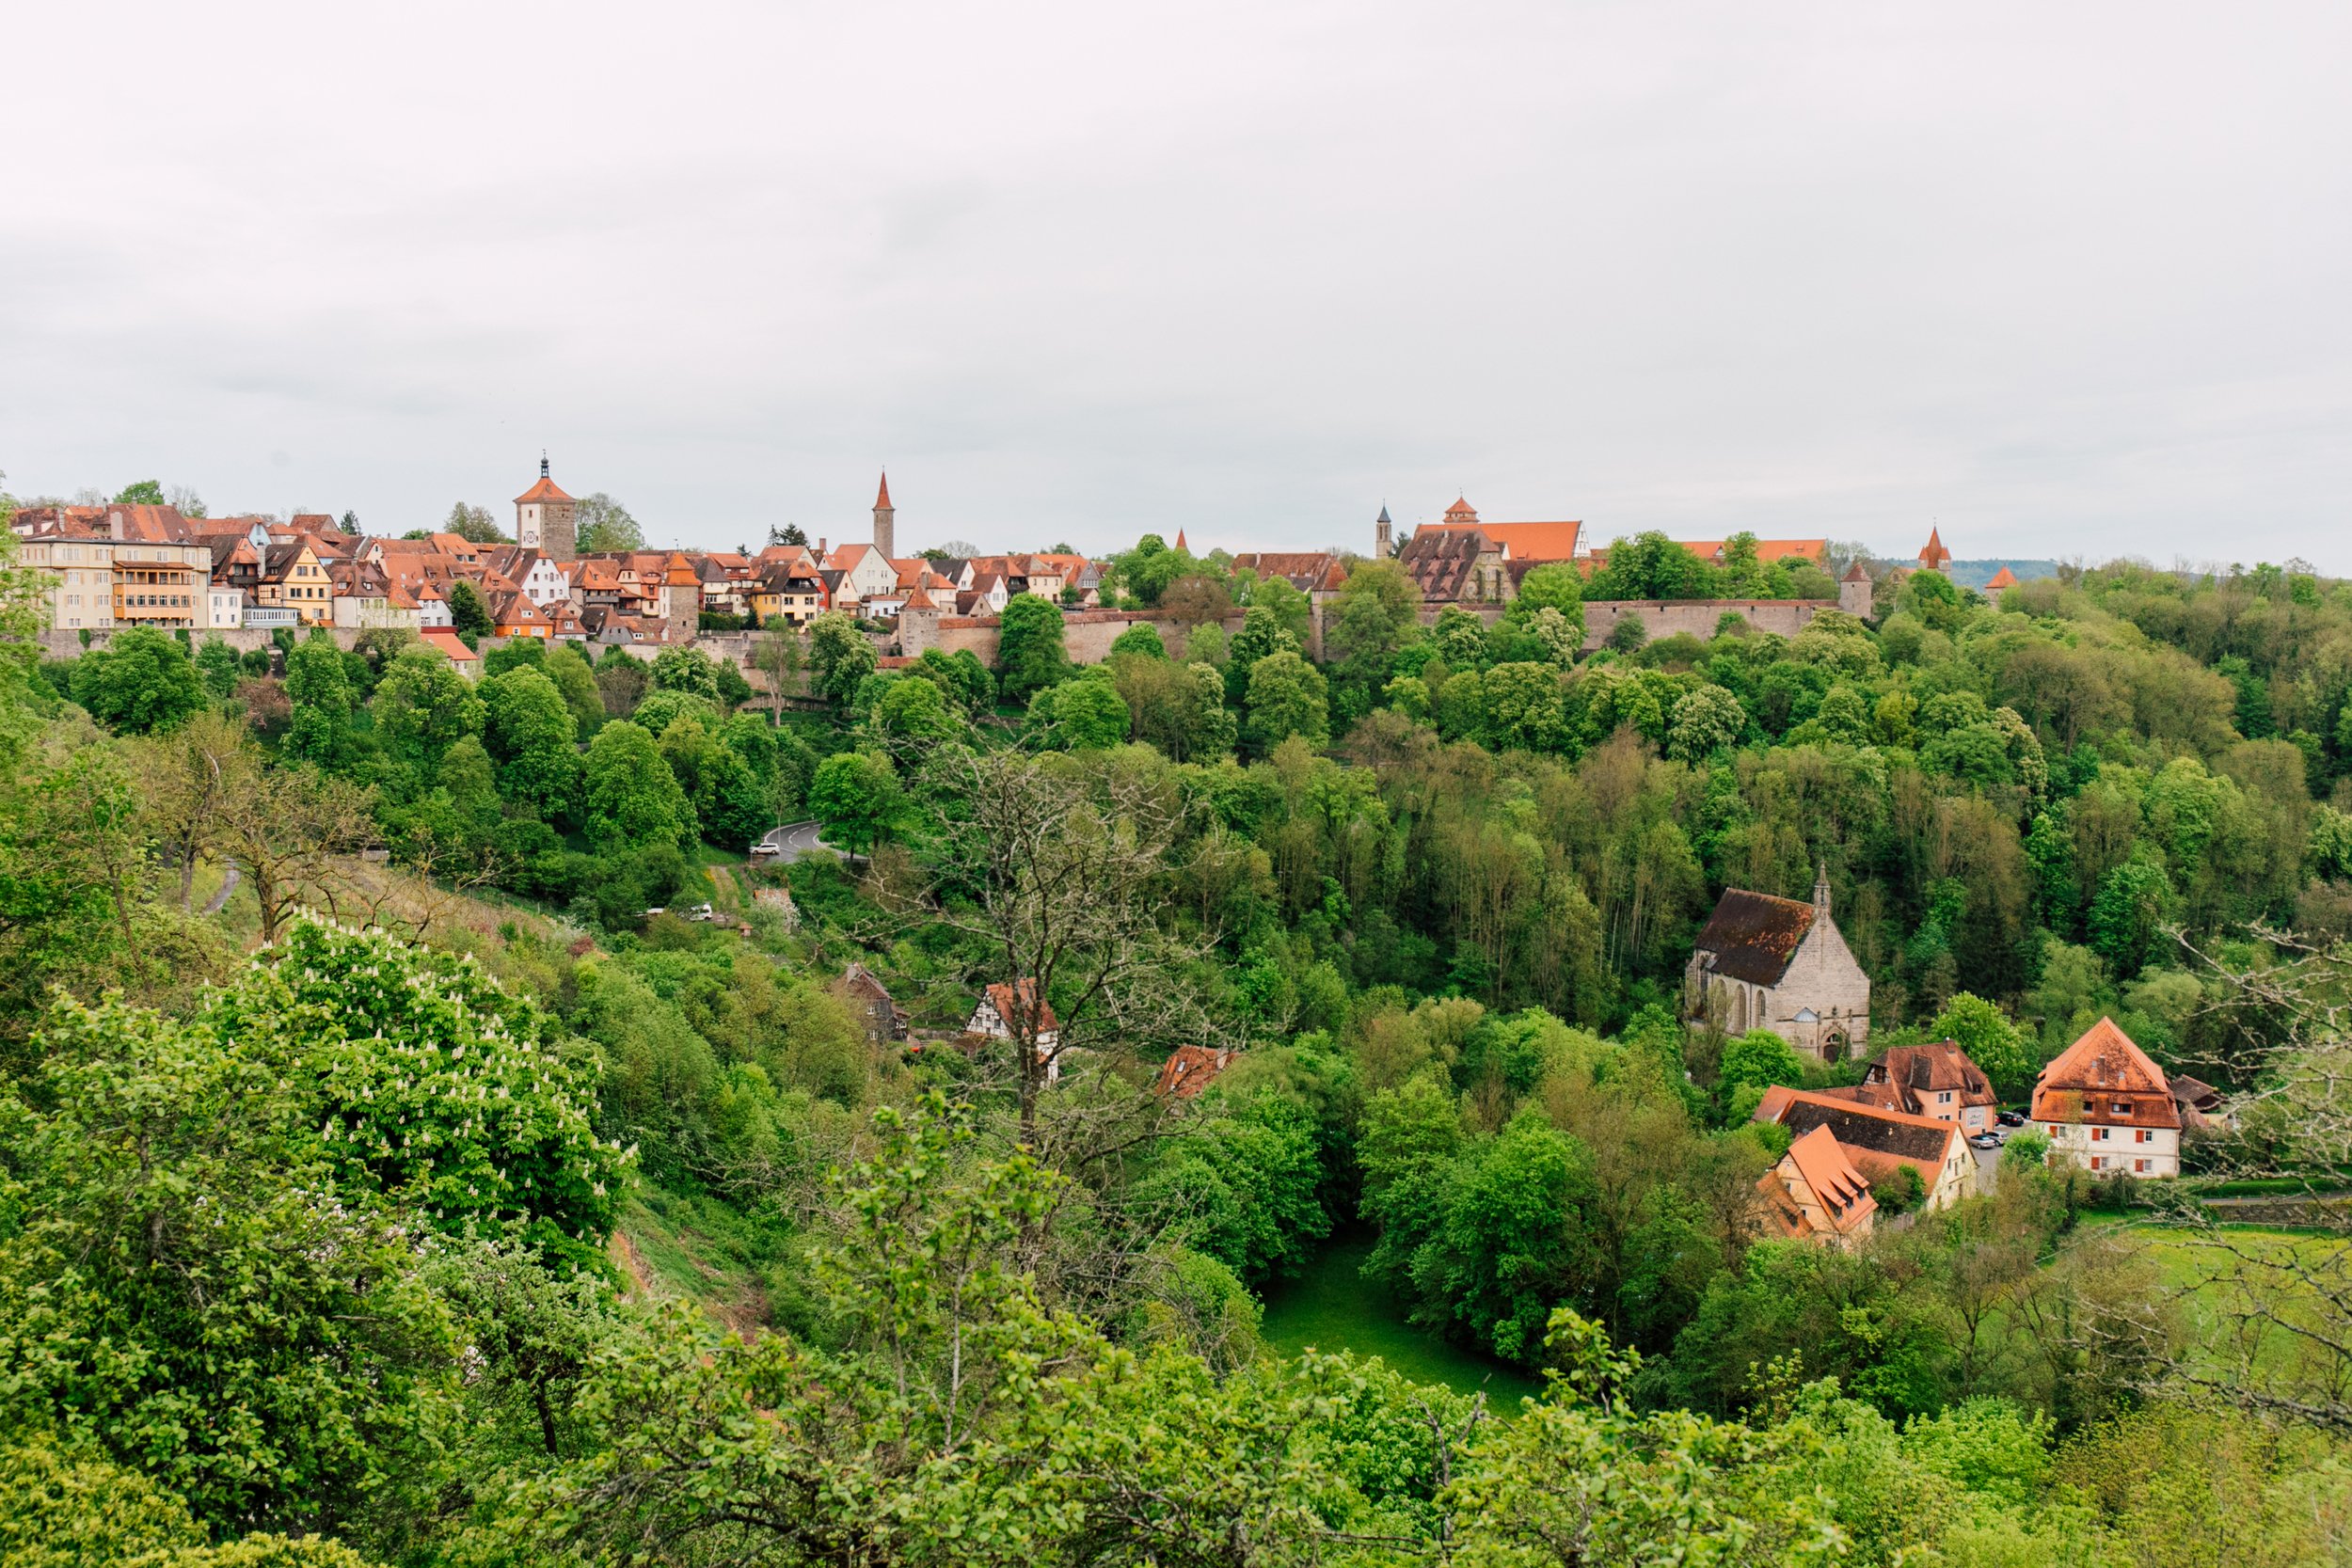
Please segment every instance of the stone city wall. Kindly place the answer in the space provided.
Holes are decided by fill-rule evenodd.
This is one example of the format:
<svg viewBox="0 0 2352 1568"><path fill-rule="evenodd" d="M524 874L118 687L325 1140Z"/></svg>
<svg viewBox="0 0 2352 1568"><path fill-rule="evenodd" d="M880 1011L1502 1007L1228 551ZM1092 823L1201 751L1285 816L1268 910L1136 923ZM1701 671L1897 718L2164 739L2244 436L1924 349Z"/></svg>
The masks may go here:
<svg viewBox="0 0 2352 1568"><path fill-rule="evenodd" d="M1651 641L1688 632L1703 641L1713 638L1718 622L1726 612L1740 615L1758 630L1792 637L1822 610L1839 608L1835 600L1781 600L1728 599L1723 600L1638 601L1589 601L1584 605L1587 630L1583 647L1588 653L1604 645L1615 626L1629 615L1638 617Z"/></svg>

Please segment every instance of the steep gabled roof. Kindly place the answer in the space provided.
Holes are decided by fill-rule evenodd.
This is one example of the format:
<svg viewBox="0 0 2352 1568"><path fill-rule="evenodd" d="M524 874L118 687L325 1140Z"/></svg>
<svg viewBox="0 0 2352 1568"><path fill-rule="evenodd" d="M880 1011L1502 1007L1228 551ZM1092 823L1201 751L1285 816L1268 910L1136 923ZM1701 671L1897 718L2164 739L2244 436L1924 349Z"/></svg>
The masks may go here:
<svg viewBox="0 0 2352 1568"><path fill-rule="evenodd" d="M1813 924L1816 911L1812 903L1740 889L1726 889L1695 944L1709 972L1756 986L1777 985Z"/></svg>
<svg viewBox="0 0 2352 1568"><path fill-rule="evenodd" d="M1999 590L2019 586L2021 581L2005 563L1985 585L1987 590Z"/></svg>
<svg viewBox="0 0 2352 1568"><path fill-rule="evenodd" d="M1853 1166L1833 1132L1825 1127L1816 1127L1792 1139L1788 1155L1817 1197L1843 1223L1851 1212L1857 1219L1861 1203L1872 1201L1868 1182Z"/></svg>
<svg viewBox="0 0 2352 1568"><path fill-rule="evenodd" d="M2088 1121L2177 1128L2180 1120L2166 1074L2110 1018L2104 1017L2042 1070L2034 1092L2032 1115L2039 1121L2068 1121L2079 1117ZM2112 1108L2119 1101L2130 1104L2130 1111L2119 1113Z"/></svg>
<svg viewBox="0 0 2352 1568"><path fill-rule="evenodd" d="M1482 557L1495 547L1477 528L1420 528L1400 548L1396 558L1427 600L1457 600L1462 588Z"/></svg>
<svg viewBox="0 0 2352 1568"><path fill-rule="evenodd" d="M1230 1050L1200 1046L1179 1046L1164 1063L1155 1082L1155 1093L1184 1099L1197 1098L1230 1064L1237 1053Z"/></svg>
<svg viewBox="0 0 2352 1568"><path fill-rule="evenodd" d="M1050 1003L1038 996L1036 982L1032 977L1020 980L1017 993L1014 985L1001 982L990 985L985 990L986 1000L1008 1028L1012 1027L1017 1005L1030 1009L1032 1029L1036 1032L1055 1031L1059 1027Z"/></svg>
<svg viewBox="0 0 2352 1568"><path fill-rule="evenodd" d="M1752 1119L1780 1123L1797 1136L1825 1129L1846 1149L1850 1158L1866 1168L1875 1161L1909 1164L1920 1172L1925 1186L1932 1192L1952 1154L1952 1140L1963 1137L1961 1125L1825 1095L1776 1085L1767 1090Z"/></svg>
<svg viewBox="0 0 2352 1568"><path fill-rule="evenodd" d="M1926 1095L1949 1091L1959 1096L1958 1104L1997 1104L1997 1098L1988 1078L1954 1040L1891 1048L1871 1060L1866 1071L1866 1083L1881 1083L1899 1092L1901 1109L1915 1111Z"/></svg>

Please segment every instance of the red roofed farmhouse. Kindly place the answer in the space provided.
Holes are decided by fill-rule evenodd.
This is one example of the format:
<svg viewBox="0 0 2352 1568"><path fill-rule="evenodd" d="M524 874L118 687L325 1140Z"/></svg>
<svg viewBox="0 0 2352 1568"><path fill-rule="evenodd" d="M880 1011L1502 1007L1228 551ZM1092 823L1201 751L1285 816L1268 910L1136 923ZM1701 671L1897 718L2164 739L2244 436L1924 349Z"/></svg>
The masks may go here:
<svg viewBox="0 0 2352 1568"><path fill-rule="evenodd" d="M1797 1050L1826 1061L1841 1060L1868 1038L1870 982L1844 941L1831 914L1829 886L1823 867L1810 903L1741 889L1727 889L1699 937L1686 971L1685 1014L1736 1035L1761 1028L1779 1035Z"/></svg>
<svg viewBox="0 0 2352 1568"><path fill-rule="evenodd" d="M2051 1140L2054 1150L2098 1174L2122 1172L2143 1179L2179 1174L2181 1117L2164 1071L2108 1018L2103 1018L2042 1071L2032 1100L2032 1120Z"/></svg>
<svg viewBox="0 0 2352 1568"><path fill-rule="evenodd" d="M1836 1140L1848 1161L1873 1182L1899 1175L1906 1165L1918 1175L1926 1209L1934 1210L1953 1205L1973 1192L1979 1172L1959 1124L1848 1101L1832 1092L1813 1092L1776 1085L1767 1090L1752 1119L1786 1126L1795 1137L1825 1130Z"/></svg>

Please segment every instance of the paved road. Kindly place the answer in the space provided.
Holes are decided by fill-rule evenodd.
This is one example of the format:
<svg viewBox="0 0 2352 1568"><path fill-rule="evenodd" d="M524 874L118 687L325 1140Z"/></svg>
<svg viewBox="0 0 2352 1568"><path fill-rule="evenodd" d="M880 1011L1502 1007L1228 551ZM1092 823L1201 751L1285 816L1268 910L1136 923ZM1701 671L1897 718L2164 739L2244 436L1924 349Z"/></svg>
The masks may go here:
<svg viewBox="0 0 2352 1568"><path fill-rule="evenodd" d="M1988 1196L1995 1186L1999 1164L2005 1151L2003 1148L1979 1148L1971 1144L1970 1150L1978 1164L1978 1192Z"/></svg>
<svg viewBox="0 0 2352 1568"><path fill-rule="evenodd" d="M775 851L771 858L781 863L788 863L805 855L818 854L837 855L838 851L821 840L818 824L813 819L778 826L763 836L760 845Z"/></svg>

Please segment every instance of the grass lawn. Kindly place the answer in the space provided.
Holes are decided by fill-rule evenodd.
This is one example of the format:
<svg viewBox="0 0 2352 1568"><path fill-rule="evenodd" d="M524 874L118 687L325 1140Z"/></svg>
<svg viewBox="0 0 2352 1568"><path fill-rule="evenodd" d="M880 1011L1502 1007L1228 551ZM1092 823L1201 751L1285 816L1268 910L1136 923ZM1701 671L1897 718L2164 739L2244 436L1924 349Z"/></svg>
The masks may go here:
<svg viewBox="0 0 2352 1568"><path fill-rule="evenodd" d="M2255 1297L2287 1302L2284 1314L2292 1323L2307 1308L2316 1327L2321 1311L2317 1289L2344 1290L2352 1273L2352 1241L2327 1232L2235 1224L2218 1224L2207 1231L2189 1227L2124 1222L2116 1224L2114 1231L2144 1249L2164 1291L2184 1303L2194 1340L2193 1355L2223 1369L2249 1361L2258 1375L2290 1379L2312 1370L2302 1365L2307 1349L2297 1336L2278 1325L2246 1325L2235 1309Z"/></svg>
<svg viewBox="0 0 2352 1568"><path fill-rule="evenodd" d="M1336 1240L1310 1266L1304 1278L1270 1292L1264 1310L1263 1334L1270 1346L1287 1355L1311 1348L1327 1353L1344 1351L1365 1357L1379 1356L1394 1370L1414 1382L1439 1385L1466 1395L1485 1389L1490 1409L1502 1416L1517 1416L1518 1397L1541 1393L1540 1382L1520 1370L1430 1335L1407 1323L1377 1286L1361 1275L1360 1268L1372 1246L1369 1239Z"/></svg>

